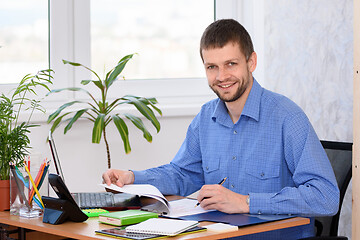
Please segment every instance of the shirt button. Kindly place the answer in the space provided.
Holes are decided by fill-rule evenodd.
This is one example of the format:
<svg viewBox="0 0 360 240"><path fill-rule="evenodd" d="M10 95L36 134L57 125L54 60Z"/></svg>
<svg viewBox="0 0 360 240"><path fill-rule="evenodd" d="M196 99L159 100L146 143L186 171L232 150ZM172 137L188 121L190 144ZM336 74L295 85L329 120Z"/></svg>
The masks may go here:
<svg viewBox="0 0 360 240"><path fill-rule="evenodd" d="M235 129L233 133L236 134L237 134L237 131Z"/></svg>
<svg viewBox="0 0 360 240"><path fill-rule="evenodd" d="M263 171L260 175L262 177L266 176L265 175Z"/></svg>
<svg viewBox="0 0 360 240"><path fill-rule="evenodd" d="M206 170L210 169L208 168L210 167L206 167Z"/></svg>
<svg viewBox="0 0 360 240"><path fill-rule="evenodd" d="M233 156L232 159L235 160L238 158L235 156Z"/></svg>
<svg viewBox="0 0 360 240"><path fill-rule="evenodd" d="M231 188L234 188L234 185L231 185Z"/></svg>
<svg viewBox="0 0 360 240"><path fill-rule="evenodd" d="M259 209L258 214L261 214L261 211Z"/></svg>

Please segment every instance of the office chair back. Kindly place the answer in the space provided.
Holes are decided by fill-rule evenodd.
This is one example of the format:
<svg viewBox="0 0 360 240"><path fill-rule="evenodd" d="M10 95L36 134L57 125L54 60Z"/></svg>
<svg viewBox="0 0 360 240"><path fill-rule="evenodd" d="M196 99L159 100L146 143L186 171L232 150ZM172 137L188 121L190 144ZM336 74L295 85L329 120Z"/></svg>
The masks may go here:
<svg viewBox="0 0 360 240"><path fill-rule="evenodd" d="M320 141L325 150L333 168L340 192L340 196L339 209L336 215L329 217L319 217L315 218L315 225L317 229L316 236L338 236L338 231L339 219L343 201L346 191L352 176L352 143L346 142Z"/></svg>

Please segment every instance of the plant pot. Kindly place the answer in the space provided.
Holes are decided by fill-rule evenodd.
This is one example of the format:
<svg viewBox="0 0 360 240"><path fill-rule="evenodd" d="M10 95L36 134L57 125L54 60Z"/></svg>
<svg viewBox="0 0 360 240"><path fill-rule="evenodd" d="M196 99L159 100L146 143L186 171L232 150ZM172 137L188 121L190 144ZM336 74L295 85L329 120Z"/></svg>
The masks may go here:
<svg viewBox="0 0 360 240"><path fill-rule="evenodd" d="M0 211L10 210L10 180L0 180Z"/></svg>

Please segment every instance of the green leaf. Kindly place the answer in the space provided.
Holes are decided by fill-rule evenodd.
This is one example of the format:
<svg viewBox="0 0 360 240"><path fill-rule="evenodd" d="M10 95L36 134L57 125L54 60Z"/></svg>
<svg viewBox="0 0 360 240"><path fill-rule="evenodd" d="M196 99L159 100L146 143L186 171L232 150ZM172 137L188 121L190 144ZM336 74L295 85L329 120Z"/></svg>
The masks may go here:
<svg viewBox="0 0 360 240"><path fill-rule="evenodd" d="M158 133L160 130L160 124L153 112L147 105L140 101L136 98L132 96L125 96L123 98L129 101L129 104L133 104L139 111L139 112L149 120L150 120L152 124L153 124L157 131Z"/></svg>
<svg viewBox="0 0 360 240"><path fill-rule="evenodd" d="M69 88L67 88L55 89L52 90L48 93L45 95L47 96L53 93L57 93L63 91L82 91L87 93L90 94L89 92L81 88L73 87Z"/></svg>
<svg viewBox="0 0 360 240"><path fill-rule="evenodd" d="M83 80L82 79L81 84L86 85L90 83L91 82L100 89L103 90L104 88L103 84L102 86L102 81L98 80Z"/></svg>
<svg viewBox="0 0 360 240"><path fill-rule="evenodd" d="M133 95L125 95L125 97L133 97L143 102L152 102L150 103L156 104L158 103L156 99L157 98L149 98L141 97Z"/></svg>
<svg viewBox="0 0 360 240"><path fill-rule="evenodd" d="M89 109L82 109L76 112L76 113L64 129L64 133L65 135L67 131L70 130L74 122L75 123L83 114L83 113L87 111Z"/></svg>
<svg viewBox="0 0 360 240"><path fill-rule="evenodd" d="M101 137L104 127L104 122L105 114L99 114L96 119L93 127L92 138L92 143L100 143Z"/></svg>
<svg viewBox="0 0 360 240"><path fill-rule="evenodd" d="M43 69L45 70L41 70L39 71L40 75L43 75L48 76L52 78L53 78L51 75L51 73L54 73L54 70L50 69Z"/></svg>
<svg viewBox="0 0 360 240"><path fill-rule="evenodd" d="M74 101L70 102L69 102L65 104L64 104L57 109L54 113L50 114L50 116L48 118L47 122L49 123L57 117L61 112L61 111L70 106L76 103L81 103L81 101Z"/></svg>
<svg viewBox="0 0 360 240"><path fill-rule="evenodd" d="M62 60L64 64L69 64L75 66L84 66L82 64L68 61L66 60Z"/></svg>
<svg viewBox="0 0 360 240"><path fill-rule="evenodd" d="M145 102L143 103L151 105L153 109L154 109L161 115L162 115L162 111L157 107L154 105L158 102L157 101L154 97L153 99L141 98L140 101Z"/></svg>
<svg viewBox="0 0 360 240"><path fill-rule="evenodd" d="M105 80L105 84L106 88L109 88L117 78L120 73L122 72L126 65L128 61L132 58L134 54L129 54L131 55L127 55L121 59L117 65L112 71L109 77ZM108 77L108 74L107 75Z"/></svg>
<svg viewBox="0 0 360 240"><path fill-rule="evenodd" d="M128 133L128 129L126 124L122 118L121 118L117 115L112 115L112 118L116 127L117 127L118 131L120 134L124 144L124 149L127 154L131 152L131 150Z"/></svg>
<svg viewBox="0 0 360 240"><path fill-rule="evenodd" d="M93 81L94 80L82 80L80 83L83 85L87 85L89 83Z"/></svg>
<svg viewBox="0 0 360 240"><path fill-rule="evenodd" d="M125 99L121 98L118 98L116 99L108 105L108 109L107 107L108 112L112 111L113 109L117 107L117 106L122 104L126 102L122 102L118 103L119 101L123 101Z"/></svg>
<svg viewBox="0 0 360 240"><path fill-rule="evenodd" d="M162 111L154 105L158 103L156 99L157 98L148 98L140 97L132 95L127 95L123 97L132 97L137 99L147 105L151 105L160 115L162 115Z"/></svg>
<svg viewBox="0 0 360 240"><path fill-rule="evenodd" d="M100 81L100 78L97 73L88 67L86 67L86 66L79 63L71 62L66 60L62 60L64 64L69 64L77 67L79 66L83 67L88 70L91 71Z"/></svg>
<svg viewBox="0 0 360 240"><path fill-rule="evenodd" d="M47 83L43 83L39 82L34 85L39 86L41 86L48 90L50 93L50 88L45 84Z"/></svg>
<svg viewBox="0 0 360 240"><path fill-rule="evenodd" d="M148 101L154 104L157 104L158 102L156 98L146 98Z"/></svg>
<svg viewBox="0 0 360 240"><path fill-rule="evenodd" d="M61 122L63 118L64 117L70 114L72 112L70 112L63 114L64 115L58 117L53 123L52 127L51 128L51 129L52 134Z"/></svg>
<svg viewBox="0 0 360 240"><path fill-rule="evenodd" d="M148 142L152 142L152 136L145 126L141 119L133 115L124 113L125 117L129 119L135 126L143 132L143 136Z"/></svg>
<svg viewBox="0 0 360 240"><path fill-rule="evenodd" d="M162 116L162 112L159 108L154 105L155 104L150 103L150 104L153 108L154 109Z"/></svg>

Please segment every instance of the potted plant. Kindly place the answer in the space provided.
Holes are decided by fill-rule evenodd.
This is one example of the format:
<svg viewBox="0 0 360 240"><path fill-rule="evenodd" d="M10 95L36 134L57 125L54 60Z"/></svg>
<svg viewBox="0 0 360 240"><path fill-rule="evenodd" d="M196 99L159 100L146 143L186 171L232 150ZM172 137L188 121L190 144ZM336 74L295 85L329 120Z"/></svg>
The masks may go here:
<svg viewBox="0 0 360 240"><path fill-rule="evenodd" d="M9 193L10 161L19 167L23 166L25 156L29 154L30 144L30 140L28 136L32 127L38 126L30 122L32 115L35 111L45 112L44 108L40 105L40 100L36 99L37 92L35 92L41 88L45 88L47 91L51 91L47 85L52 84L52 78L51 74L52 70L49 69L43 70L34 75L26 74L15 89L6 96L3 92L0 97L0 187L0 209L1 211L9 209ZM26 112L30 113L26 121L20 121L20 115Z"/></svg>
<svg viewBox="0 0 360 240"><path fill-rule="evenodd" d="M162 115L161 110L154 105L158 103L155 98L146 98L137 96L129 95L114 99L109 100L107 95L110 88L119 78L120 74L134 54L130 54L122 58L115 67L110 70L102 80L97 73L91 69L79 63L63 60L63 64L69 64L76 67L82 67L90 71L97 78L94 80L82 80L80 84L85 85L91 83L100 91L101 99L96 99L95 95L83 88L75 88L77 87L58 89L52 90L49 94L64 91L72 91L83 92L88 96L88 100L84 101L77 100L68 102L61 106L53 113L48 117L48 123L53 122L51 129L52 133L58 127L61 122L67 122L64 131L64 135L70 130L75 122L79 119L86 119L93 122L92 137L92 143L99 143L103 135L106 149L108 168L111 168L111 161L109 144L107 140L106 131L106 127L113 121L120 135L123 142L125 153L129 153L131 150L129 139L129 134L127 125L124 120L125 118L131 121L137 128L143 132L143 136L148 142L152 142L152 136L145 126L142 120L137 116L127 113L121 114L115 111L118 107L127 104L133 105L141 114L151 122L158 132L160 131L160 124L152 109ZM76 110L71 110L68 112L62 113L63 110L75 104L86 106ZM64 119L67 116L71 117Z"/></svg>

